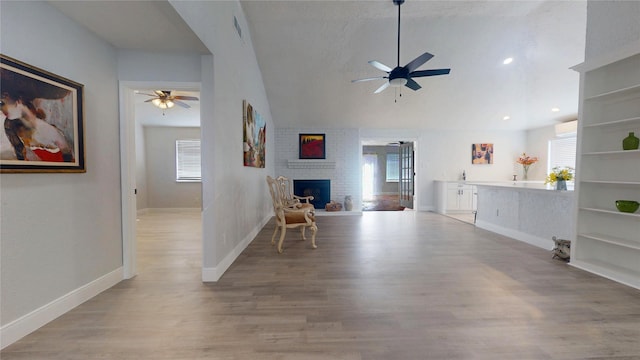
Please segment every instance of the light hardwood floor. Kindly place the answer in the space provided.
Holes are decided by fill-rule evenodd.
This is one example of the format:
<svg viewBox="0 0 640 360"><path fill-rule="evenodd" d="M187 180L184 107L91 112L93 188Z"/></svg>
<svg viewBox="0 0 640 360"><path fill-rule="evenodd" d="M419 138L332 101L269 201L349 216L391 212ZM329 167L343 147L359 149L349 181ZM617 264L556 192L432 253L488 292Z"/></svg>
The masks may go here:
<svg viewBox="0 0 640 360"><path fill-rule="evenodd" d="M1 360L30 359L64 360L87 359L312 359L640 359L640 291L595 276L551 259L551 253L434 213L414 212L369 212L361 216L318 217L317 250L311 250L309 242L298 241L298 231L289 231L282 256L269 243L273 228L273 219L261 232L217 283L200 282L200 219L172 222L173 216L151 214L140 218L139 277L124 281L2 351Z"/></svg>

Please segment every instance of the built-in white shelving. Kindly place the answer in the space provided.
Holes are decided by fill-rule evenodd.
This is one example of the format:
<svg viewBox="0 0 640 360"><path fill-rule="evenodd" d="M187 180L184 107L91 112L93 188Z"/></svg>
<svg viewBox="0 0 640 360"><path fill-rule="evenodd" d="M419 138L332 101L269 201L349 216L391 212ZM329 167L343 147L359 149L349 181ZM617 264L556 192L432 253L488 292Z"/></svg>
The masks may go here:
<svg viewBox="0 0 640 360"><path fill-rule="evenodd" d="M581 74L581 95L578 137L578 160L576 172L577 214L577 234L572 248L571 265L640 289L640 212L626 213L618 211L615 206L615 200L640 200L640 150L622 150L622 141L631 131L640 137L640 53L631 54L627 53L607 62L600 62L596 65L585 63L575 67Z"/></svg>

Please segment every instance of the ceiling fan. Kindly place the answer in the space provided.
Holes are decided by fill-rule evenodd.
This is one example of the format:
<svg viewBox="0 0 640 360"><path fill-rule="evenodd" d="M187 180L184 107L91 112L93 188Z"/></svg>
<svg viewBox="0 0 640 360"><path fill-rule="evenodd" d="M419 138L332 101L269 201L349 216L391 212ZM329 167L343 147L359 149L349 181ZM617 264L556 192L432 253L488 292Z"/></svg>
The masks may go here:
<svg viewBox="0 0 640 360"><path fill-rule="evenodd" d="M144 101L146 102L150 102L156 106L164 110L165 109L171 108L176 105L180 106L184 108L190 108L191 106L181 100L195 101L199 100L198 98L193 96L171 95L171 91L165 90L155 90L153 94L139 93L143 95L151 96L154 98Z"/></svg>
<svg viewBox="0 0 640 360"><path fill-rule="evenodd" d="M393 69L386 65L374 60L369 61L370 64L380 70L387 72L387 76L367 78L364 79L352 80L353 83L382 79L389 79L373 93L378 94L390 86L397 87L405 86L415 91L422 87L412 78L432 76L443 75L450 74L450 69L416 70L434 56L427 52L419 56L403 67L400 66L400 9L405 0L393 0L394 4L398 5L398 34L397 57L397 66Z"/></svg>

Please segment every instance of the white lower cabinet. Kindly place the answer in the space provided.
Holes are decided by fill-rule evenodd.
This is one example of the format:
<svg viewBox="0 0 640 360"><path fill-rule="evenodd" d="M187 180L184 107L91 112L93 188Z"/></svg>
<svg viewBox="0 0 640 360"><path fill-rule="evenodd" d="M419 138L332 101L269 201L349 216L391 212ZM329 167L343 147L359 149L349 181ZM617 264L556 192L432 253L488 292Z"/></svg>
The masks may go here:
<svg viewBox="0 0 640 360"><path fill-rule="evenodd" d="M457 212L471 212L475 210L475 188L473 185L469 185L457 183L448 183L446 190L446 213Z"/></svg>

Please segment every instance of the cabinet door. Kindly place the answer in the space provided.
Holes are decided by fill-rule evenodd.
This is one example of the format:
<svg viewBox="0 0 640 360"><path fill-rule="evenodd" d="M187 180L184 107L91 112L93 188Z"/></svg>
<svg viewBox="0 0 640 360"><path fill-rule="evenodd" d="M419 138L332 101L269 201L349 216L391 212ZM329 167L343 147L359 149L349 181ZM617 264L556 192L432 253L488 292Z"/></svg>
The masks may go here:
<svg viewBox="0 0 640 360"><path fill-rule="evenodd" d="M473 191L471 187L465 187L460 189L459 202L459 209L462 210L468 211L472 211L474 207L473 200Z"/></svg>
<svg viewBox="0 0 640 360"><path fill-rule="evenodd" d="M447 211L455 210L459 210L460 205L459 204L459 191L457 187L455 188L448 188L446 192L446 207Z"/></svg>

